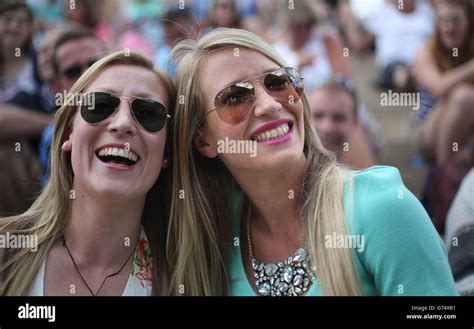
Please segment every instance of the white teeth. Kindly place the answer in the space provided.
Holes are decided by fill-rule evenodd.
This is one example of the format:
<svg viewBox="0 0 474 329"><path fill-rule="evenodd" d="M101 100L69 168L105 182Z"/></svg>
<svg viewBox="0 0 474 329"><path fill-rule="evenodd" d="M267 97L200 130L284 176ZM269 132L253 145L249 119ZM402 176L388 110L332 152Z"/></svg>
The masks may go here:
<svg viewBox="0 0 474 329"><path fill-rule="evenodd" d="M136 163L138 159L138 155L137 155L131 151L128 151L124 149L120 148L111 147L107 147L100 150L99 149L98 155L101 156L111 156L109 155L122 157L130 160Z"/></svg>
<svg viewBox="0 0 474 329"><path fill-rule="evenodd" d="M265 140L280 138L284 136L288 133L290 129L288 123L285 123L280 126L276 128L263 132L256 136L255 139L258 141L267 141Z"/></svg>

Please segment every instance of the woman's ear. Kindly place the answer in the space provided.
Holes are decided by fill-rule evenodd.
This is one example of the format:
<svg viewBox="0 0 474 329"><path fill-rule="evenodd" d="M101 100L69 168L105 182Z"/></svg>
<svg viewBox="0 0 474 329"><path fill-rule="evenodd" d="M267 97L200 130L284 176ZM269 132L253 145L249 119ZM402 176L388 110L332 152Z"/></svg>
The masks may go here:
<svg viewBox="0 0 474 329"><path fill-rule="evenodd" d="M206 139L202 132L198 130L195 135L194 140L195 147L196 147L201 154L209 158L215 158L217 155L217 151Z"/></svg>
<svg viewBox="0 0 474 329"><path fill-rule="evenodd" d="M63 152L71 152L72 148L72 143L70 139L71 139L71 133L68 133L66 138L64 140L61 148Z"/></svg>
<svg viewBox="0 0 474 329"><path fill-rule="evenodd" d="M72 145L70 141L69 140L65 141L62 145L62 151L65 152L70 152L72 149Z"/></svg>

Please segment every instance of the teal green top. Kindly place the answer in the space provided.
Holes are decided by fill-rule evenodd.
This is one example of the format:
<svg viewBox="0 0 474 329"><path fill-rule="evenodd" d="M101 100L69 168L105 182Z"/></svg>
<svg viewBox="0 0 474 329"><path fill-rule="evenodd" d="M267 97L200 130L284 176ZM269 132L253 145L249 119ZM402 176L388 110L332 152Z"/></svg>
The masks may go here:
<svg viewBox="0 0 474 329"><path fill-rule="evenodd" d="M458 295L447 259L447 255L443 242L433 226L430 219L422 206L416 198L403 184L398 169L387 166L374 166L354 175L352 187L346 183L344 190L344 209L348 234L364 236L364 248L353 248L353 254L356 268L364 295L405 296L425 296L430 295L439 296ZM256 296L244 269L240 245L231 247L229 258L230 295L239 296ZM234 237L240 237L240 226L244 201L243 193L237 197L235 210ZM317 279L308 291L307 296L321 296L322 292ZM352 188L352 207L350 204ZM353 213L351 218L351 207Z"/></svg>

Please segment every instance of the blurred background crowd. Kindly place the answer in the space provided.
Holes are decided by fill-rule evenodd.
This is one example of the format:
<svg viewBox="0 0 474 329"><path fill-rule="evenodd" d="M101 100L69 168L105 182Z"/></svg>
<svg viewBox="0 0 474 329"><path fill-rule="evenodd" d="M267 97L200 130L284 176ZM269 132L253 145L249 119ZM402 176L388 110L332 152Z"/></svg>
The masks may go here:
<svg viewBox="0 0 474 329"><path fill-rule="evenodd" d="M175 64L169 61L171 48L182 38L195 38L217 27L246 28L268 40L287 62L302 73L316 131L327 148L335 153L341 163L360 169L379 164L393 165L399 168L405 183L423 204L439 233L445 239L454 275L462 294L474 294L474 135L474 0L177 0L0 0L0 216L24 212L48 179L48 160L55 112L59 107L59 94L63 97L74 82L93 62L113 50L138 50L153 58L157 68L174 75Z"/></svg>

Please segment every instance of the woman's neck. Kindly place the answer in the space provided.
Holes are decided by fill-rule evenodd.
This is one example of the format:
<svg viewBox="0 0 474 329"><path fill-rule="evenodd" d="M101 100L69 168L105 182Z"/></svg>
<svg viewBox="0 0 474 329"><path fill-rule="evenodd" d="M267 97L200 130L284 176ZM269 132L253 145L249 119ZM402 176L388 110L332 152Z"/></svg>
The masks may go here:
<svg viewBox="0 0 474 329"><path fill-rule="evenodd" d="M298 212L302 204L301 189L306 168L306 159L303 155L294 165L280 172L262 173L262 172L245 175L237 175L236 180L249 198L252 208L252 227L256 228L263 233L273 238L277 238L294 234L298 227Z"/></svg>
<svg viewBox="0 0 474 329"><path fill-rule="evenodd" d="M141 219L145 201L145 197L140 200L116 200L98 199L79 192L80 196L73 200L72 204L71 219L66 230L64 235L70 248L79 262L106 267L113 267L125 260L136 245L140 235Z"/></svg>

